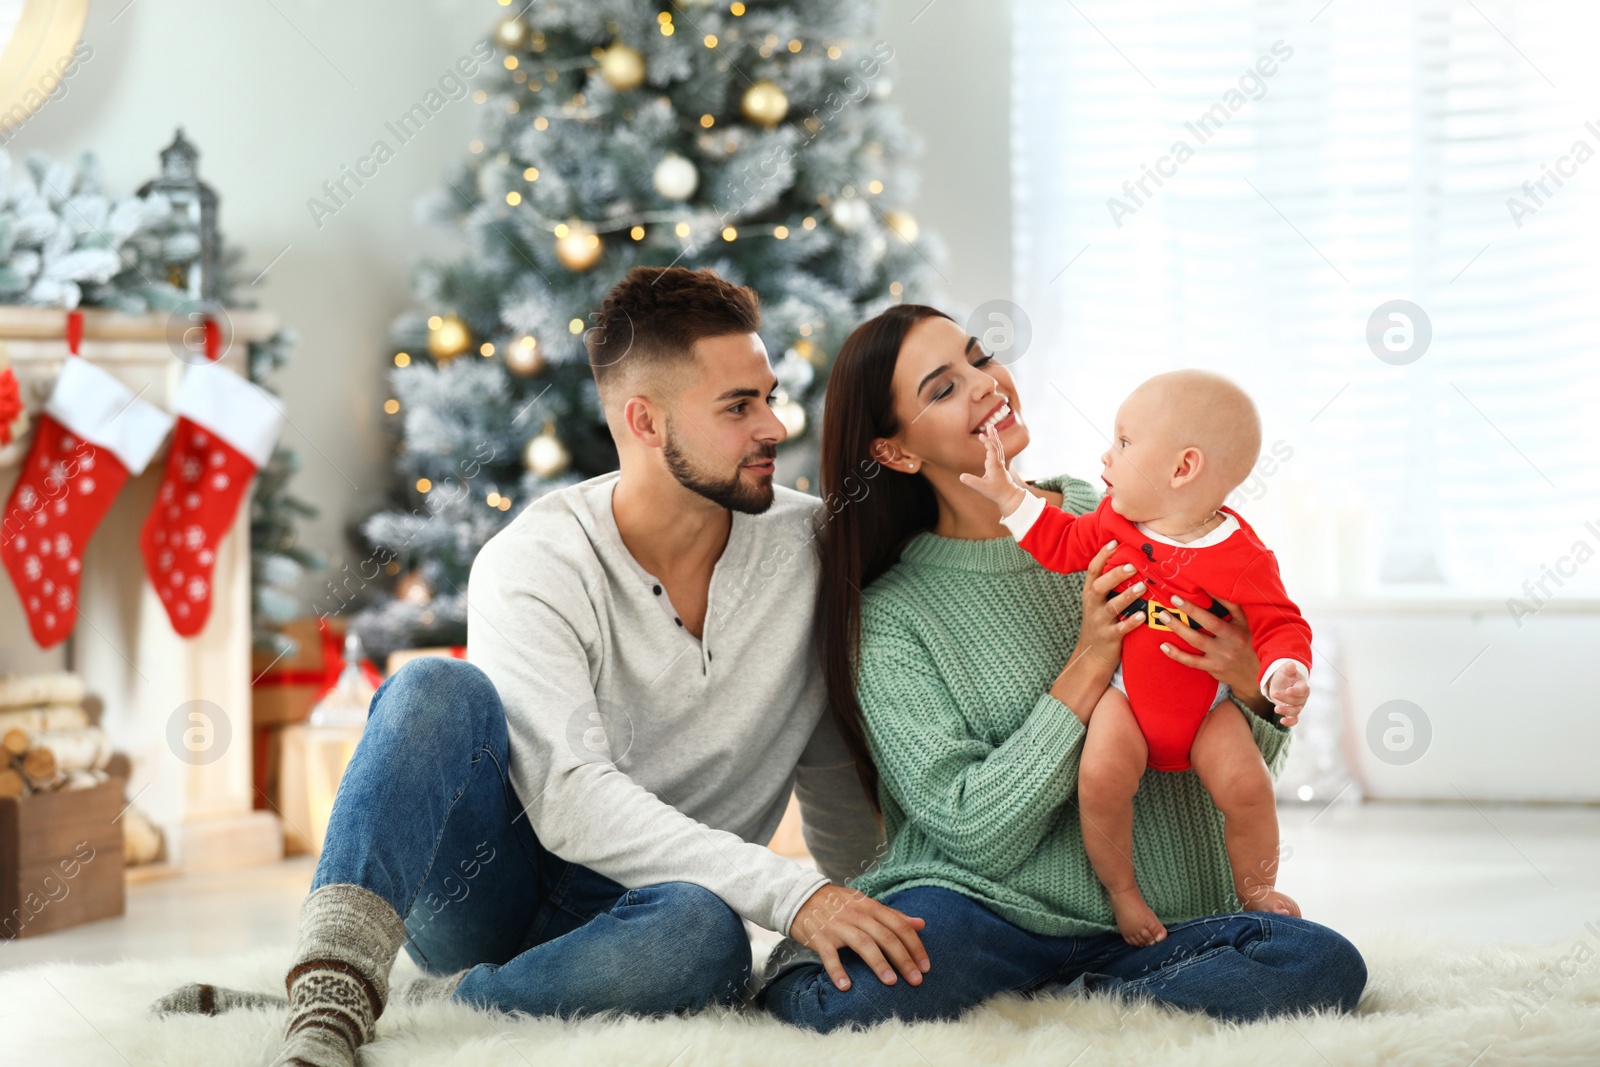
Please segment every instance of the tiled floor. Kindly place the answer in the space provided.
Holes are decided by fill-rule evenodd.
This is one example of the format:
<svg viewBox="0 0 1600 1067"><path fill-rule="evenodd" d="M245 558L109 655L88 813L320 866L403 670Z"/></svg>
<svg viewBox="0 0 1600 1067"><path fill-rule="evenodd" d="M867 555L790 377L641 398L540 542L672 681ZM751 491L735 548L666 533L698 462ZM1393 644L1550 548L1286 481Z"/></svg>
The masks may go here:
<svg viewBox="0 0 1600 1067"><path fill-rule="evenodd" d="M1284 807L1280 813L1287 856L1280 885L1300 902L1307 917L1329 925L1357 941L1392 933L1471 942L1544 942L1568 937L1600 916L1600 807L1490 806L1374 803L1326 808ZM315 864L305 856L268 868L235 873L178 877L130 886L126 916L17 942L0 942L0 970L51 961L104 962L126 957L221 956L290 943Z"/></svg>

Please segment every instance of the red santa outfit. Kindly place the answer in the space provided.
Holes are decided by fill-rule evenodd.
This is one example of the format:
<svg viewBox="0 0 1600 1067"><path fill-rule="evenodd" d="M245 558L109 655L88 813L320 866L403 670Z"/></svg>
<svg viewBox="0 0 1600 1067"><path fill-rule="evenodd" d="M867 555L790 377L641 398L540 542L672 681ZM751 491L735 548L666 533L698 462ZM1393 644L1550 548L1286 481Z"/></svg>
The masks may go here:
<svg viewBox="0 0 1600 1067"><path fill-rule="evenodd" d="M1229 615L1213 597L1238 603L1247 619L1254 651L1265 666L1258 683L1264 693L1272 675L1287 663L1297 663L1308 676L1311 662L1311 630L1282 584L1274 554L1263 545L1251 527L1234 510L1222 506L1223 524L1188 544L1176 542L1114 512L1108 495L1093 513L1076 517L1029 492L1015 511L1001 519L1020 546L1045 567L1062 574L1083 570L1103 545L1114 539L1118 544L1106 566L1108 570L1131 563L1136 571L1117 585L1117 593L1142 579L1146 584L1143 598L1131 605L1125 615L1141 611L1147 623L1124 637L1121 663L1127 667L1122 687L1149 747L1148 767L1164 771L1188 770L1190 749L1204 716L1228 692L1207 673L1169 658L1159 647L1165 641L1193 654L1199 651L1181 636L1187 626L1199 627L1185 612L1171 606L1174 595L1226 619ZM1161 610L1184 625L1175 630L1162 623L1156 613Z"/></svg>

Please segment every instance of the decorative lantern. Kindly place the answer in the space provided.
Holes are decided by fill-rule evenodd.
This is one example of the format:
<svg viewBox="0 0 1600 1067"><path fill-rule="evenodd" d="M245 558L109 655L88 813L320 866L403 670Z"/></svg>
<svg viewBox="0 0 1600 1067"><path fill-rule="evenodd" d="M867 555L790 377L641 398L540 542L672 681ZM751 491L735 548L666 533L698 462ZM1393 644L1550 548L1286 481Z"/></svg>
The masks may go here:
<svg viewBox="0 0 1600 1067"><path fill-rule="evenodd" d="M218 196L212 188L199 180L197 171L198 151L185 137L180 127L172 143L160 153L162 175L139 188L138 193L142 198L156 192L164 195L182 215L188 219L198 240L198 252L194 259L171 263L167 280L193 300L220 304L221 288L221 246L218 225Z"/></svg>

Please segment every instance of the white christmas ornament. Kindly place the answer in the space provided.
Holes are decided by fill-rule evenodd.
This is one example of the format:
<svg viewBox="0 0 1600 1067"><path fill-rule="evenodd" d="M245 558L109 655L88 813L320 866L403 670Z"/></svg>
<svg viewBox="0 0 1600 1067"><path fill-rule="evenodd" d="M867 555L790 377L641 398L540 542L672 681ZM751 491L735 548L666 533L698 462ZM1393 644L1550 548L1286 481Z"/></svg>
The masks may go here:
<svg viewBox="0 0 1600 1067"><path fill-rule="evenodd" d="M845 234L852 234L869 221L871 212L865 201L854 197L836 199L830 207L830 215L836 227Z"/></svg>
<svg viewBox="0 0 1600 1067"><path fill-rule="evenodd" d="M694 192L698 184L698 173L694 163L677 154L668 152L654 169L652 180L656 191L669 200L687 200Z"/></svg>

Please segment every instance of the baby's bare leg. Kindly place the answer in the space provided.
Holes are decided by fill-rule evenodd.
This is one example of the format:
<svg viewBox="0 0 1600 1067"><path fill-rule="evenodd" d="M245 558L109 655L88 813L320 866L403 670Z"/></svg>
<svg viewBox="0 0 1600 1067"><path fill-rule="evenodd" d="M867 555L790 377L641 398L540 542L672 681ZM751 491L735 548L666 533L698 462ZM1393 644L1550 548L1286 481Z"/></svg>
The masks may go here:
<svg viewBox="0 0 1600 1067"><path fill-rule="evenodd" d="M1192 766L1224 817L1225 842L1237 894L1245 910L1260 910L1300 916L1300 909L1292 899L1274 888L1278 866L1279 832L1271 777L1241 712L1228 700L1211 709L1201 726L1189 753Z"/></svg>
<svg viewBox="0 0 1600 1067"><path fill-rule="evenodd" d="M1144 946L1164 939L1167 931L1139 892L1132 857L1133 800L1148 760L1148 748L1123 692L1109 686L1091 714L1078 774L1079 806L1085 849L1098 878L1106 888L1120 932L1131 945Z"/></svg>

